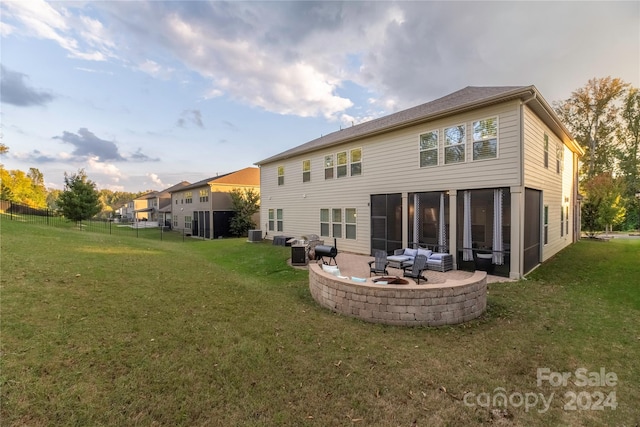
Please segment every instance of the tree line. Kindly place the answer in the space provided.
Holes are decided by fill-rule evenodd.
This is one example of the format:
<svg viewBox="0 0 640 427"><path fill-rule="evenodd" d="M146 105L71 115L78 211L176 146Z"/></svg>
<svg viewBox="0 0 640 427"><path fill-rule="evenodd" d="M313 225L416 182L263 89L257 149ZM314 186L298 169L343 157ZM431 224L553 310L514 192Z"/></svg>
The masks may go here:
<svg viewBox="0 0 640 427"><path fill-rule="evenodd" d="M591 79L582 87L572 92L568 99L554 103L554 109L562 121L586 152L580 163L580 192L583 197L582 208L582 229L592 235L600 231L640 229L640 90L619 78L608 77Z"/></svg>

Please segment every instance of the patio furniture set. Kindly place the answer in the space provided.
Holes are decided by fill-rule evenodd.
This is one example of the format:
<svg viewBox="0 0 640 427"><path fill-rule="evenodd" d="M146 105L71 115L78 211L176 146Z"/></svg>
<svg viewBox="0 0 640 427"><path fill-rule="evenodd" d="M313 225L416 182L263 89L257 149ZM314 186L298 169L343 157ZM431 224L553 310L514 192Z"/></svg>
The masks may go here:
<svg viewBox="0 0 640 427"><path fill-rule="evenodd" d="M395 250L393 256L387 256L386 252L382 251L376 251L374 261L369 261L370 271L370 276L374 274L379 275L389 275L387 268L389 266L403 270L403 276L414 278L419 285L420 279L427 280L423 275L424 270L431 270L445 272L453 269L453 255L446 253L435 253L428 249L421 248L415 249L406 248Z"/></svg>

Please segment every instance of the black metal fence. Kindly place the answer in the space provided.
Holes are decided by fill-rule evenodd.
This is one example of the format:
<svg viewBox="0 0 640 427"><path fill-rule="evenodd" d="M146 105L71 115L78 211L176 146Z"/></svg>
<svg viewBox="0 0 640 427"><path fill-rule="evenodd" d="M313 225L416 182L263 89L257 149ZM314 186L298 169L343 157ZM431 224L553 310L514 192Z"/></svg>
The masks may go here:
<svg viewBox="0 0 640 427"><path fill-rule="evenodd" d="M171 231L169 227L155 226L150 226L147 221L123 222L119 220L95 218L78 222L73 221L66 218L55 210L34 208L4 200L0 200L0 219L33 224L38 224L63 228L75 229L81 231L102 233L111 235L166 240L170 241L185 240L186 236L183 231L179 232Z"/></svg>

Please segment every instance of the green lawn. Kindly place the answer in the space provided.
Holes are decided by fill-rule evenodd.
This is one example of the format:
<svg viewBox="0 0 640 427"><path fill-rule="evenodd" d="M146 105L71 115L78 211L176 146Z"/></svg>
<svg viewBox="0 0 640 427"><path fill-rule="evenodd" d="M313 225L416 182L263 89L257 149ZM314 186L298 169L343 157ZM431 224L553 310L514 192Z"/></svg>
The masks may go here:
<svg viewBox="0 0 640 427"><path fill-rule="evenodd" d="M291 250L266 243L247 243L245 239L164 241L27 224L1 220L1 326L0 417L2 426L99 425L292 425L464 426L485 424L535 426L564 425L605 426L636 426L640 419L640 240L581 241L533 272L527 281L489 285L488 311L484 317L464 325L438 328L407 328L370 324L335 314L317 306L308 292L307 272L286 266ZM589 374L602 368L617 375L616 385L581 386L574 374L581 367ZM573 374L566 385L537 384L537 368ZM500 387L511 400L506 409L485 406L483 398L496 396ZM551 401L547 411L541 401L526 410L517 397L533 399L533 395ZM597 404L602 394L603 410L583 409Z"/></svg>

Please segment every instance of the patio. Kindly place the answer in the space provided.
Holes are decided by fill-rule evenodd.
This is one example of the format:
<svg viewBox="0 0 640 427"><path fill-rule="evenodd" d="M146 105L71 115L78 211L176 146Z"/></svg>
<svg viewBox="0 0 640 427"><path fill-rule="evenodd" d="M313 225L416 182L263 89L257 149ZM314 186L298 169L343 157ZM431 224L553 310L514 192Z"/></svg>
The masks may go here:
<svg viewBox="0 0 640 427"><path fill-rule="evenodd" d="M368 262L375 259L371 256L362 255L343 252L339 252L336 258L336 262L340 270L341 275L352 277L352 276L365 278L369 278L369 267ZM453 270L446 272L441 272L429 270L424 273L428 280L427 284L441 284L448 280L462 280L467 279L473 276L473 272L458 270ZM487 283L506 282L515 280L504 277L491 275L487 275L486 279ZM389 276L397 276L402 277L402 270L389 266ZM296 268L302 268L307 269L307 266L293 266ZM310 263L319 262L311 260Z"/></svg>
<svg viewBox="0 0 640 427"><path fill-rule="evenodd" d="M314 260L306 267L309 271L309 289L314 300L322 306L336 312L369 322L408 326L437 326L463 323L479 317L486 310L486 301L488 277L484 271L469 272L453 270L445 273L430 270L424 272L428 281L417 283L409 278L406 284L376 283L375 277L369 277L369 262L373 257L346 253L339 253L335 259L340 270L339 275L326 271ZM402 270L390 267L388 276L402 277ZM492 276L492 281L505 280L504 278Z"/></svg>

